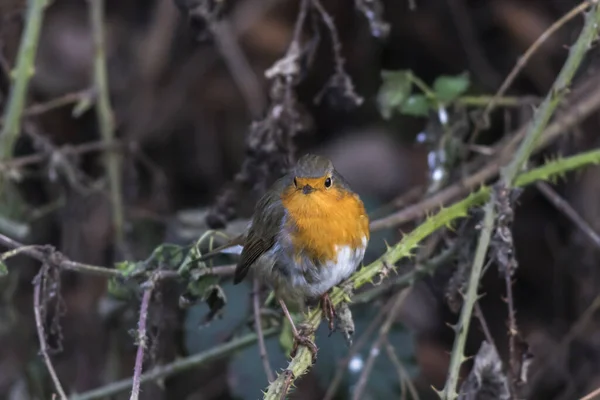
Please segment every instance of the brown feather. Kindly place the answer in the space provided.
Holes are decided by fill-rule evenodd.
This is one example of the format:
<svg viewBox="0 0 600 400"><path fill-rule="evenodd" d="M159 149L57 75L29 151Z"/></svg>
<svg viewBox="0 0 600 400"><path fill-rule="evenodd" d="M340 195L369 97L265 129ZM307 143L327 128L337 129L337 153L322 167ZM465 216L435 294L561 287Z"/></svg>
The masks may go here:
<svg viewBox="0 0 600 400"><path fill-rule="evenodd" d="M264 239L252 235L252 237L249 236L241 255L241 258L236 268L234 276L234 284L237 284L244 279L253 263L263 254L271 248L275 243L275 236Z"/></svg>

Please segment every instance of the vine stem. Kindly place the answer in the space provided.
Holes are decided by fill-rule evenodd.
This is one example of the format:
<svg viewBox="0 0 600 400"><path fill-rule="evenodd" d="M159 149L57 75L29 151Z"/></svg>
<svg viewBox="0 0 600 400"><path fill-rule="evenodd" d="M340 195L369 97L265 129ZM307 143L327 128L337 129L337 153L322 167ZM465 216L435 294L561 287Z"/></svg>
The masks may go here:
<svg viewBox="0 0 600 400"><path fill-rule="evenodd" d="M104 23L104 17L105 0L89 0L89 14L94 46L94 82L97 95L95 106L101 135L104 142L108 144L113 143L115 139L114 117L112 112L106 63L106 57ZM120 250L124 250L124 222L123 201L120 171L121 167L120 156L117 152L110 151L105 154L105 165L109 182L113 224L117 245Z"/></svg>
<svg viewBox="0 0 600 400"><path fill-rule="evenodd" d="M14 75L14 83L11 88L8 104L3 118L4 124L0 136L0 161L4 161L10 159L13 154L14 146L21 129L21 121L25 104L29 82L35 71L34 65L38 47L39 37L44 15L44 12L47 5L47 0L31 0L29 4L27 13L25 30L24 35L20 43L16 66L13 71Z"/></svg>
<svg viewBox="0 0 600 400"><path fill-rule="evenodd" d="M568 58L540 107L535 113L532 121L515 155L507 166L501 170L501 183L504 188L509 189L513 187L522 168L535 148L536 144L558 105L563 99L585 55L597 37L600 20L600 7L597 3L586 16L585 23L575 44L571 47ZM477 300L477 290L481 276L482 268L489 246L496 213L496 195L492 194L491 198L485 206L484 211L483 225L470 275L468 288L461 312L454 342L446 384L439 394L442 400L454 400L459 397L456 390L460 367L465 359L464 349L474 305Z"/></svg>

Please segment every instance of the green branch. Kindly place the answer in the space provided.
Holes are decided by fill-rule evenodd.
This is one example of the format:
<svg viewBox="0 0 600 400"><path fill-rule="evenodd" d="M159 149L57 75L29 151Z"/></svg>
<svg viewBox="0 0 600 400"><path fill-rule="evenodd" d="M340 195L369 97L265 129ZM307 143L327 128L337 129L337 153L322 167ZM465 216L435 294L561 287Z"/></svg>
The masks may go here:
<svg viewBox="0 0 600 400"><path fill-rule="evenodd" d="M16 68L11 72L14 77L14 83L11 88L9 99L3 118L4 123L3 128L0 134L0 161L4 161L12 158L14 146L21 129L21 120L26 99L29 82L35 71L35 62L40 32L43 20L45 7L47 6L47 0L31 0L29 2L25 30L20 45L16 64Z"/></svg>
<svg viewBox="0 0 600 400"><path fill-rule="evenodd" d="M115 135L114 120L110 102L110 96L106 63L106 58L104 24L104 0L89 0L89 12L94 44L94 79L97 92L97 99L95 105L100 131L103 141L107 144L113 143ZM124 222L124 217L122 197L120 155L112 150L105 153L105 166L109 180L113 226L116 237L117 246L123 246L124 242L123 230Z"/></svg>
<svg viewBox="0 0 600 400"><path fill-rule="evenodd" d="M179 373L222 358L237 351L241 350L251 345L258 340L256 333L252 333L232 340L222 345L186 358L180 359L169 364L156 367L145 373L140 376L140 384L144 383L164 379ZM127 378L81 394L75 394L68 399L73 400L88 400L104 398L130 390L132 383L132 378ZM278 328L271 328L264 330L263 334L265 338L273 336L279 332Z"/></svg>
<svg viewBox="0 0 600 400"><path fill-rule="evenodd" d="M490 187L482 187L481 189L449 207L441 209L438 213L430 217L395 245L391 247L377 260L357 272L349 279L354 288L358 288L380 276L387 266L392 266L400 260L411 256L412 250L416 248L420 242L440 228L451 225L453 221L466 216L471 208L484 204L490 198ZM520 175L515 182L516 186L524 186L539 180L545 180L591 164L600 164L600 149L596 149L567 158L551 161L542 166ZM305 374L312 364L310 353L305 347L301 346L298 351L296 357L292 358L287 369L293 372L295 378ZM286 386L286 374L280 374L277 379L270 384L264 397L265 400L278 400ZM316 330L321 322L322 316L319 308L306 315L304 323ZM421 270L414 270L404 275L400 280L399 286L410 285L422 275ZM343 291L335 287L331 299L335 306L347 299Z"/></svg>
<svg viewBox="0 0 600 400"><path fill-rule="evenodd" d="M519 172L529 158L555 110L558 105L563 99L585 55L598 35L598 24L600 24L600 5L596 4L592 10L586 15L585 23L577 40L570 50L569 55L562 69L540 108L536 111L523 141L509 165L501 171L501 181L503 186L508 189L512 187ZM457 389L460 367L465 359L464 350L469 325L474 305L477 300L477 291L483 266L492 234L496 213L495 195L485 206L484 224L479 239L476 253L469 279L469 284L457 327L446 384L439 394L442 400L454 400L458 397Z"/></svg>

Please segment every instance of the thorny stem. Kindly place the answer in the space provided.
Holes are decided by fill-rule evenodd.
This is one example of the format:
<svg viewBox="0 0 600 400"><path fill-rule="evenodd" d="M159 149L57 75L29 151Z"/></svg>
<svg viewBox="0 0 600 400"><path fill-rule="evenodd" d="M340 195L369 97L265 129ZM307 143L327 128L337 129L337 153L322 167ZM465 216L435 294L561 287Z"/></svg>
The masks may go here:
<svg viewBox="0 0 600 400"><path fill-rule="evenodd" d="M600 19L600 6L596 5L587 15L584 26L575 44L571 47L569 56L546 98L535 114L533 119L517 152L508 166L502 170L501 180L504 187L509 190L516 181L517 175L535 148L536 143L546 126L559 102L563 99L584 56L597 36ZM489 245L496 213L496 195L494 192L484 209L485 213L483 225L477 248L467 291L456 332L446 384L439 396L444 400L455 400L458 396L456 391L460 366L465 359L464 349L473 307L477 299L477 292L482 268ZM514 335L510 335L510 340L514 340Z"/></svg>
<svg viewBox="0 0 600 400"><path fill-rule="evenodd" d="M34 313L40 346L40 351L43 357L46 366L61 400L67 400L67 397L64 391L53 366L48 353L48 348L45 335L44 327L41 314L41 286L48 267L43 265L39 272L34 279Z"/></svg>
<svg viewBox="0 0 600 400"><path fill-rule="evenodd" d="M12 157L14 145L21 130L21 120L26 99L29 82L34 73L34 66L40 32L44 15L44 11L47 5L47 0L33 0L29 2L26 20L25 32L20 44L18 56L14 72L15 76L15 81L11 88L10 94L4 117L3 116L4 125L0 135L0 161L4 161Z"/></svg>
<svg viewBox="0 0 600 400"><path fill-rule="evenodd" d="M149 304L151 299L154 283L152 279L148 282L149 286L144 291L141 303L139 316L137 338L137 342L138 346L134 370L132 389L130 400L138 400L139 396L141 380L140 379L143 367L144 355L145 348L147 347L146 324L148 313Z"/></svg>
<svg viewBox="0 0 600 400"><path fill-rule="evenodd" d="M571 47L568 58L560 72L549 93L535 114L524 140L519 147L517 153L507 167L502 170L502 181L507 188L512 187L513 183L521 169L533 151L539 139L558 105L564 98L569 89L571 82L579 67L585 55L598 35L598 25L600 22L600 7L597 3L594 8L586 15L586 21L578 39L575 44Z"/></svg>
<svg viewBox="0 0 600 400"><path fill-rule="evenodd" d="M161 379L164 379L195 367L206 364L215 360L220 359L245 348L251 345L257 341L257 336L254 332L232 340L228 342L192 356L174 361L174 362L153 368L140 376L140 384ZM71 396L69 400L84 400L103 399L128 390L131 386L132 378L127 378L81 394ZM265 337L270 337L276 335L280 330L274 327L264 330Z"/></svg>
<svg viewBox="0 0 600 400"><path fill-rule="evenodd" d="M381 257L369 265L364 267L349 278L355 289L373 280L383 269L385 265L393 265L401 259L411 256L412 252L422 240L440 228L449 225L458 218L466 217L469 209L485 202L490 197L490 188L484 187L463 200L441 210L436 214L431 216L394 246L389 248ZM553 176L577 169L590 164L600 164L600 148L570 157L550 162L540 167L521 174L515 182L516 186L524 186L532 183L537 180L548 179ZM313 363L309 352L305 347L300 346L298 353L290 362L287 369L292 371L295 378L299 377L307 371ZM269 386L264 398L266 400L278 399L284 383L285 377L281 374ZM305 317L304 324L316 330L322 319L322 311L318 309L313 311ZM338 305L348 297L342 291L335 289L330 298L334 306ZM406 275L406 284L410 285L416 279L417 270Z"/></svg>
<svg viewBox="0 0 600 400"><path fill-rule="evenodd" d="M88 0L90 9L89 13L94 45L94 73L95 89L97 93L97 99L95 105L101 136L106 143L113 143L115 138L114 118L111 107L106 60L104 21L103 17L105 5L104 0ZM105 157L105 164L109 182L111 198L113 225L117 245L122 252L124 248L124 219L120 169L120 155L115 152L106 152Z"/></svg>
<svg viewBox="0 0 600 400"><path fill-rule="evenodd" d="M485 205L485 215L471 271L466 294L458 323L455 328L456 336L453 347L452 352L447 380L444 389L438 393L443 400L454 400L459 396L456 392L461 364L465 361L464 348L471 319L474 304L477 300L477 291L485 258L490 241L494 222L495 214L493 198L492 194L492 199Z"/></svg>

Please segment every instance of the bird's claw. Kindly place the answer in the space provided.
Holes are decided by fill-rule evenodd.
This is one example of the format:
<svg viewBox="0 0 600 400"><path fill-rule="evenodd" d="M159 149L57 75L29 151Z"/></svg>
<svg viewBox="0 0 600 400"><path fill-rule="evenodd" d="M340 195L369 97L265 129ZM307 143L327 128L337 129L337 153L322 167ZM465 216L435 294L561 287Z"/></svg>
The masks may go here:
<svg viewBox="0 0 600 400"><path fill-rule="evenodd" d="M321 301L322 311L324 315L328 321L329 331L329 337L335 332L335 327L334 322L337 317L337 314L333 305L329 297L328 293L325 293L322 297Z"/></svg>
<svg viewBox="0 0 600 400"><path fill-rule="evenodd" d="M295 357L298 349L299 345L305 346L309 350L311 354L312 364L316 363L317 353L317 348L314 342L310 338L308 334L306 334L306 330L301 328L297 335L294 335L294 340L292 349L290 353L291 357Z"/></svg>

